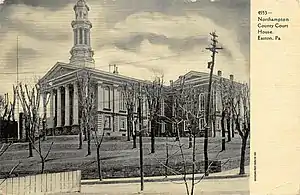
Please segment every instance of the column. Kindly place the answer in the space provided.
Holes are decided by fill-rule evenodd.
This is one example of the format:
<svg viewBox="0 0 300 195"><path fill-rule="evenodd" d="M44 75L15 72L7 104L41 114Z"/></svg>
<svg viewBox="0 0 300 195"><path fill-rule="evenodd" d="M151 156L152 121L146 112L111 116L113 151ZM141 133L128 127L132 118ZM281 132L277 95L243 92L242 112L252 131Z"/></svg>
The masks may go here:
<svg viewBox="0 0 300 195"><path fill-rule="evenodd" d="M53 95L52 96L52 104L53 102L51 109L53 114L52 123L52 127L55 128L55 125L54 120L56 115L57 117L56 112L56 95L54 89L52 90L51 91Z"/></svg>
<svg viewBox="0 0 300 195"><path fill-rule="evenodd" d="M70 102L69 100L70 96L69 89L69 85L66 85L64 86L65 90L65 124L63 125L68 126L70 125Z"/></svg>
<svg viewBox="0 0 300 195"><path fill-rule="evenodd" d="M74 45L77 45L77 33L76 29L73 29L74 43Z"/></svg>
<svg viewBox="0 0 300 195"><path fill-rule="evenodd" d="M48 127L53 128L54 128L54 120L53 122L54 118L54 100L55 102L54 97L54 93L52 89L50 92L50 98L49 96L50 100L49 99L50 103L50 117L49 115L50 119L49 117L50 122L50 126Z"/></svg>
<svg viewBox="0 0 300 195"><path fill-rule="evenodd" d="M80 28L75 29L77 30L77 44L79 44L79 43L80 31L79 33L80 29Z"/></svg>
<svg viewBox="0 0 300 195"><path fill-rule="evenodd" d="M79 115L78 106L78 86L76 81L73 85L74 89L73 92L74 90L73 99L73 125L77 125L79 124L78 119L78 113Z"/></svg>
<svg viewBox="0 0 300 195"><path fill-rule="evenodd" d="M61 121L62 117L61 119L62 116L61 115L62 111L61 106L61 89L59 86L57 89L57 127L61 127L62 119Z"/></svg>

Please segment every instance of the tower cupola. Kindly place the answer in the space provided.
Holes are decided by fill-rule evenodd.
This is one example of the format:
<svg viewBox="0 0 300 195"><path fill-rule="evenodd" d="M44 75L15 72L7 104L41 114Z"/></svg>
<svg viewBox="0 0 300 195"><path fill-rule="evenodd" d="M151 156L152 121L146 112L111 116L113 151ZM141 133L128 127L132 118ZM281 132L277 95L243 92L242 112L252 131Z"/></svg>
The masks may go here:
<svg viewBox="0 0 300 195"><path fill-rule="evenodd" d="M70 52L71 56L70 60L70 64L75 65L81 67L87 67L94 68L95 66L95 62L93 58L94 53L91 47L91 38L90 33L92 26L92 25L88 18L88 13L90 9L85 0L78 0L73 9L74 9L75 15L75 20L72 21L71 25L73 29L74 41L73 46Z"/></svg>

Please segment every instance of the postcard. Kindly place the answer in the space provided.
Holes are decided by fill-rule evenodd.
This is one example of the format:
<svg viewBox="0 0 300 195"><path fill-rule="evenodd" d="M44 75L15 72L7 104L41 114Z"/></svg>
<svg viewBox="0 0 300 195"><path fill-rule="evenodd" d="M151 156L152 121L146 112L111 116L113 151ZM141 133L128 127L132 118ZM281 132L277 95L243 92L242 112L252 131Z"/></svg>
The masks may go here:
<svg viewBox="0 0 300 195"><path fill-rule="evenodd" d="M298 65L300 57L298 46L300 27L300 3L296 0L287 1L275 0L105 0L1 0L0 5L0 160L0 194L88 194L111 195L155 194L166 195L223 195L227 194L290 195L300 193L300 146L298 125L300 121Z"/></svg>

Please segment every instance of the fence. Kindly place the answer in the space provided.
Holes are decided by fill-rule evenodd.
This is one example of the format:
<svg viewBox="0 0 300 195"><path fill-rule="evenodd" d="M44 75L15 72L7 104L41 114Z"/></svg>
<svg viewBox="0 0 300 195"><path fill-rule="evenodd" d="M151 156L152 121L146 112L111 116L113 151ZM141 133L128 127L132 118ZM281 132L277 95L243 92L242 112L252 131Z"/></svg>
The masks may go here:
<svg viewBox="0 0 300 195"><path fill-rule="evenodd" d="M80 192L81 188L81 170L77 171L67 172L53 173L43 174L30 176L10 178L6 179L0 179L0 195L14 195L19 194L17 195L38 194L47 194L65 192Z"/></svg>

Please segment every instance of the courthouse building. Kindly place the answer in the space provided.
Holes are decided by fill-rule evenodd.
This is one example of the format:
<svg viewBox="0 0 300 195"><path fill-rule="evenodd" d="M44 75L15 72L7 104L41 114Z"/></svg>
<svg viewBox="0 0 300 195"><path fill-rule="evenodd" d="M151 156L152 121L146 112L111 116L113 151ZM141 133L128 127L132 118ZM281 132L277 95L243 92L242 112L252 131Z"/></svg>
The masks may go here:
<svg viewBox="0 0 300 195"><path fill-rule="evenodd" d="M222 103L222 98L225 94L224 86L227 86L227 90L226 93L233 93L233 90L236 90L240 83L234 81L234 76L230 74L229 79L222 77L222 72L219 70L217 75L213 75L212 80L210 115L211 122L210 127L209 136L221 136L221 123L224 99ZM209 79L210 75L207 73L195 71L191 71L181 76L177 80L171 81L170 85L173 89L177 90L181 88L182 78L184 78L184 83L185 87L192 86L193 89L198 91L197 97L192 100L197 100L191 104L197 104L199 113L199 134L203 136L205 128L206 122L205 120L206 116L206 111L205 113L207 103ZM169 90L168 97L165 101L167 105L173 105L173 106L166 106L165 114L170 117L174 114L174 92L173 93L170 86L168 92ZM235 128L235 125L231 114L230 116L226 115L225 127L226 133L229 128L232 133L236 134ZM186 121L182 121L179 125L179 130L182 136L187 135L188 131ZM175 135L174 126L169 125L165 128L170 129L170 127ZM191 111L190 105L186 103L188 100L186 99L185 105L187 106L187 110ZM227 117L229 121L227 123ZM224 94L222 94L222 89L223 91Z"/></svg>
<svg viewBox="0 0 300 195"><path fill-rule="evenodd" d="M96 93L97 124L97 128L101 130L104 129L106 136L127 136L127 111L124 98L122 91L122 86L126 83L142 83L146 81L120 75L116 69L112 72L95 69L95 62L93 58L94 53L91 46L91 36L90 32L92 27L88 14L90 9L84 0L78 0L74 7L75 19L70 23L73 29L74 43L70 52L71 56L68 63L58 62L38 81L42 88L42 94L46 94L50 95L49 112L47 112L48 124L48 128L60 134L73 134L78 132L80 120L80 113L78 75L80 72L88 70L91 74L91 78L95 84L93 89ZM192 71L185 75L187 84L193 84L202 87L207 87L209 76L207 73ZM151 126L147 119L149 114L147 107L147 101L144 101L143 106L144 123L142 128L147 128L149 134ZM162 122L159 129L159 135L163 135L167 128L173 128ZM213 102L217 110L220 103L218 95L214 95ZM169 103L167 101L161 105L161 115L166 113L164 108L169 106L164 105ZM200 94L201 105L204 105L205 94ZM214 82L221 76L219 71L219 76L214 75ZM201 119L200 125L203 129L203 119ZM180 81L174 81L174 84L178 83ZM220 125L217 125L217 129L220 129ZM137 109L135 106L135 117ZM218 93L214 89L214 94ZM230 79L233 80L233 75Z"/></svg>
<svg viewBox="0 0 300 195"><path fill-rule="evenodd" d="M55 132L68 134L78 132L80 120L80 112L78 76L82 71L89 71L91 74L91 78L95 84L97 117L97 128L101 129L105 129L107 136L126 136L127 124L127 110L125 106L125 101L122 92L123 84L129 82L133 83L146 82L144 81L128 77L118 74L117 68L113 73L95 69L95 62L93 58L94 53L91 46L91 36L90 32L92 25L88 18L88 14L90 9L84 0L78 0L74 7L75 15L75 19L70 23L73 29L74 39L74 44L70 51L71 57L69 63L58 62L38 81L43 90L42 95L50 94L50 101L48 106L50 111L47 113L48 123L48 129L56 130ZM144 115L147 116L146 104L144 104ZM138 110L135 107L135 112ZM147 125L146 121L145 126Z"/></svg>

